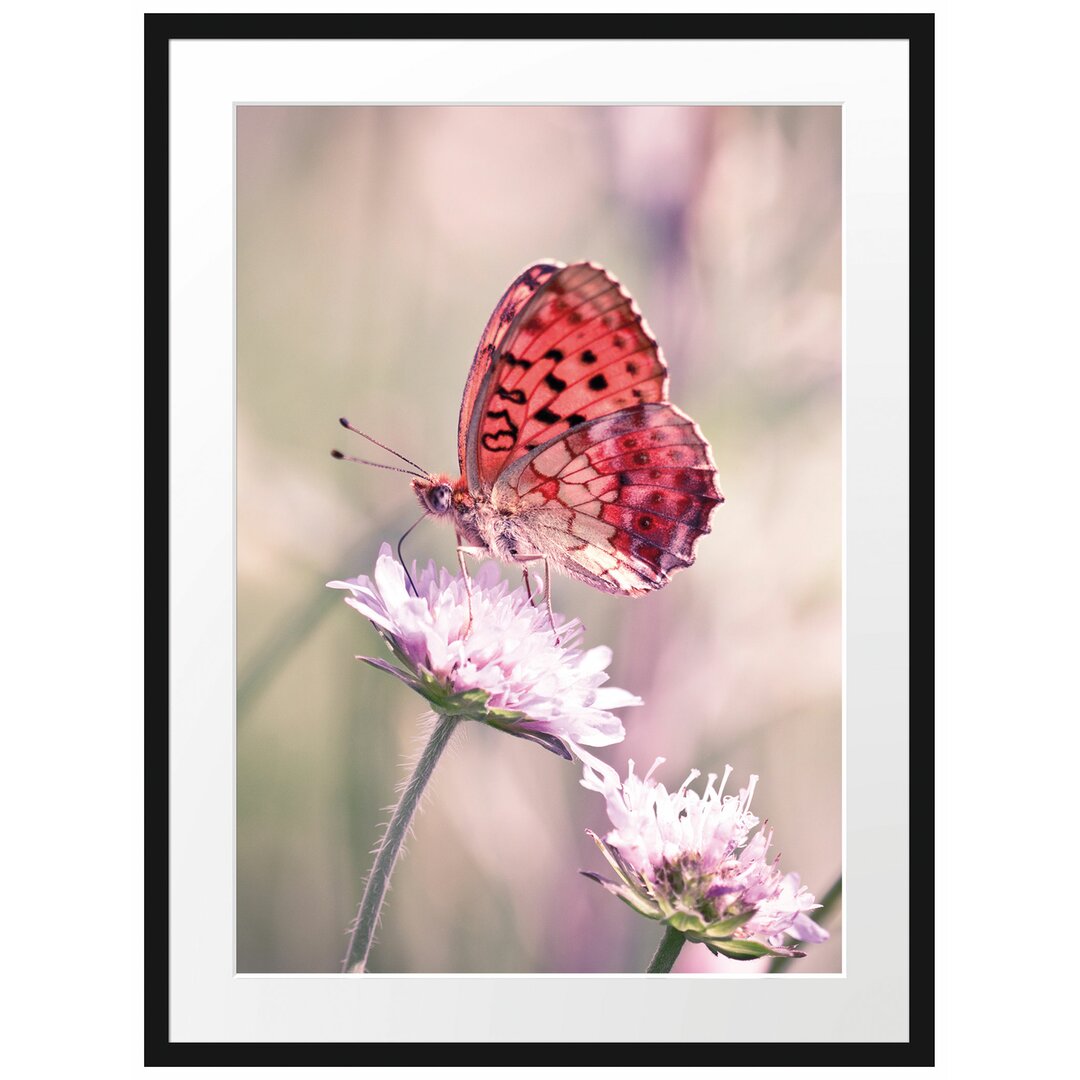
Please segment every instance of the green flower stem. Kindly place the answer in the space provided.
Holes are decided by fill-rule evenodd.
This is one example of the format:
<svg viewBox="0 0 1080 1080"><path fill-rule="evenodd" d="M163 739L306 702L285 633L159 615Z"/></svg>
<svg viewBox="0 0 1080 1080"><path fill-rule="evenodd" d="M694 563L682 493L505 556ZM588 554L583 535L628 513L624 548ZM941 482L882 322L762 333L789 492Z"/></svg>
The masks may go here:
<svg viewBox="0 0 1080 1080"><path fill-rule="evenodd" d="M427 782L461 717L438 714L437 722L396 807L379 846L352 929L348 951L342 967L343 972L362 973L365 969L391 874Z"/></svg>
<svg viewBox="0 0 1080 1080"><path fill-rule="evenodd" d="M686 939L683 933L670 926L667 926L663 937L645 973L669 973L681 950Z"/></svg>

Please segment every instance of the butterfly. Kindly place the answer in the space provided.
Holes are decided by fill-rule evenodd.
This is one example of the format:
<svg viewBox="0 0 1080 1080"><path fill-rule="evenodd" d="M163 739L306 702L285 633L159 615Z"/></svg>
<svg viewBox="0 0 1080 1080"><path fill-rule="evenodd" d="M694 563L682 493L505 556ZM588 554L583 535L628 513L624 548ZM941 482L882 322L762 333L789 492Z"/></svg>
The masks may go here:
<svg viewBox="0 0 1080 1080"><path fill-rule="evenodd" d="M514 565L543 560L547 577L550 567L608 593L638 596L666 585L671 574L693 564L697 540L710 529L711 512L723 501L709 445L696 424L667 400L667 369L663 354L635 302L612 275L596 263L545 261L530 266L514 279L491 315L474 356L460 408L458 434L459 476L416 474L410 483L426 515L450 519L456 530L460 562L466 577L464 555L492 557ZM545 586L550 614L550 582Z"/></svg>

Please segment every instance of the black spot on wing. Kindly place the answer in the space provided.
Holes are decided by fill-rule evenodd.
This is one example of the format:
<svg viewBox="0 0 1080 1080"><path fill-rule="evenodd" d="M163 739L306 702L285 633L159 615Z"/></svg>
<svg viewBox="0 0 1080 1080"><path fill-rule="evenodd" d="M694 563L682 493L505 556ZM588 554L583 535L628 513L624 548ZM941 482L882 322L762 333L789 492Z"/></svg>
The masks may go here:
<svg viewBox="0 0 1080 1080"><path fill-rule="evenodd" d="M486 414L487 418L498 421L503 421L506 426L484 432L481 437L481 445L490 452L508 452L516 442L519 429L510 417L508 410L489 410Z"/></svg>

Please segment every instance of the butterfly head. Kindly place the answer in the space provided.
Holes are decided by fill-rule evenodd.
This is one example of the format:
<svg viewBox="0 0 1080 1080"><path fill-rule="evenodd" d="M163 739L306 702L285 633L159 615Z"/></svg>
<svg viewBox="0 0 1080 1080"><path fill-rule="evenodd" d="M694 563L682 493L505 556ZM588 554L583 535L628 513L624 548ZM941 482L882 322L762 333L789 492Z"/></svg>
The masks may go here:
<svg viewBox="0 0 1080 1080"><path fill-rule="evenodd" d="M453 500L453 486L449 477L442 475L434 475L422 478L416 477L411 481L411 485L425 511L435 516L443 516L451 511Z"/></svg>

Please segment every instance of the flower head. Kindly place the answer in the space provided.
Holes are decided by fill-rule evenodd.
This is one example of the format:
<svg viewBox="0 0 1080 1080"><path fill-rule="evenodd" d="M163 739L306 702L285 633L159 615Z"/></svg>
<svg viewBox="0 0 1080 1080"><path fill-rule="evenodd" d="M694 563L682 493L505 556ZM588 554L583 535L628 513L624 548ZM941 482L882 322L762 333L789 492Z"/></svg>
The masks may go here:
<svg viewBox="0 0 1080 1080"><path fill-rule="evenodd" d="M722 794L732 771L729 765L717 787L717 774L710 774L702 795L688 787L701 773L693 769L677 790L669 792L651 777L664 758L658 758L645 777L636 776L632 760L625 782L606 764L579 750L584 766L583 786L604 795L613 828L603 840L590 832L620 879L616 882L582 871L642 914L680 930L689 940L703 942L712 950L740 960L770 955L805 956L783 944L785 934L799 941L818 942L828 939L828 933L811 920L807 912L819 906L794 873L784 874L765 858L773 833L762 830L750 837L759 820L749 810L758 777L752 775L748 786L735 795Z"/></svg>
<svg viewBox="0 0 1080 1080"><path fill-rule="evenodd" d="M365 576L327 584L350 592L345 601L370 620L385 640L400 667L368 656L358 658L394 675L425 697L436 711L477 720L538 743L570 760L569 743L601 747L624 739L623 725L610 710L642 702L623 689L604 687L613 653L604 645L583 652L574 645L583 630L577 619L559 626L557 639L544 605L534 605L523 586L511 591L492 562L484 563L471 579L471 605L464 578L429 564L418 576L414 569L415 595L407 588L404 568L383 544L372 580Z"/></svg>

